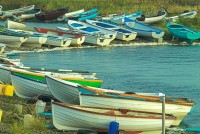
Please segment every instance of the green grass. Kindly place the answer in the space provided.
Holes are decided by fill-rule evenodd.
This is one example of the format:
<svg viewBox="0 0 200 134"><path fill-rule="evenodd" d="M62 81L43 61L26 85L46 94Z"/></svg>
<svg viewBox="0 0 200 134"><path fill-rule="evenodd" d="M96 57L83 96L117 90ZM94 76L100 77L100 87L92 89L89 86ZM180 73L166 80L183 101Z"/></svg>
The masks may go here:
<svg viewBox="0 0 200 134"><path fill-rule="evenodd" d="M47 128L46 129L45 124L50 122L50 121L36 115L35 110L35 104L27 104L26 100L20 98L15 95L13 97L1 96L0 97L0 108L3 112L2 121L1 119L0 126L0 133L4 133L19 134L29 134L31 131L35 133L36 134L42 132L46 132ZM30 114L34 116L33 121L31 121L31 127L29 128L25 128L24 125L24 115L26 114ZM20 105L19 104L23 106L22 112L17 111L16 109L16 105ZM50 131L49 133L51 133Z"/></svg>
<svg viewBox="0 0 200 134"><path fill-rule="evenodd" d="M48 11L54 10L61 7L69 7L69 11L74 11L82 9L88 10L96 7L99 8L99 14L112 13L117 13L124 12L128 14L140 10L142 10L144 14L156 14L158 11L163 10L162 5L171 13L167 16L171 16L179 14L186 10L195 10L199 12L200 12L200 2L196 0L180 0L176 1L172 0L123 0L56 0L58 1L52 0L22 0L18 1L12 0L1 0L1 5L3 6L3 10L9 10L18 8L35 4L37 8L41 8L43 12ZM199 14L193 19L189 19L181 20L176 23L181 23L194 28L198 30L200 30L200 16ZM160 28L165 29L165 25L161 24L155 25Z"/></svg>
<svg viewBox="0 0 200 134"><path fill-rule="evenodd" d="M166 8L169 13L167 16L171 16L178 15L182 13L186 10L192 11L193 10L197 11L198 13L195 18L191 19L180 19L175 23L179 23L187 26L192 28L196 30L200 30L200 2L196 0L180 0L176 1L172 0L56 0L58 1L52 0L22 0L18 1L12 0L1 0L1 5L3 6L3 10L9 10L18 8L31 5L36 5L36 8L41 8L42 12L55 10L55 9L63 7L69 7L69 12L78 10L83 9L88 10L94 8L98 8L99 10L99 15L104 14L126 12L124 13L129 14L135 12L139 10L142 10L144 15L155 14L159 11L164 10L162 6ZM154 25L156 27L165 31L165 35L164 35L163 39L166 40L170 41L172 38L172 36L168 31L166 27L166 23L162 21ZM38 20L34 20L32 21L36 21Z"/></svg>

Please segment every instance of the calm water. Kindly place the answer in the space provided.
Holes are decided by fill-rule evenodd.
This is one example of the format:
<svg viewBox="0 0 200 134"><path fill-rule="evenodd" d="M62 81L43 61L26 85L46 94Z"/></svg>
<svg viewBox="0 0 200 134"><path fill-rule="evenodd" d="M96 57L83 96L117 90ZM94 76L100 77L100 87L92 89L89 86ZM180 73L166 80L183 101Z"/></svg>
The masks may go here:
<svg viewBox="0 0 200 134"><path fill-rule="evenodd" d="M184 123L188 125L188 127L200 127L200 103L200 93L200 47L198 46L147 46L139 47L128 46L124 47L93 48L74 49L58 51L37 53L30 53L16 54L9 57L16 58L20 58L23 63L27 66L40 67L52 68L56 69L57 68L77 70L85 70L97 73L97 77L104 80L103 87L108 88L119 90L143 92L161 92L169 95L189 97L197 103L195 108L193 112L184 119Z"/></svg>

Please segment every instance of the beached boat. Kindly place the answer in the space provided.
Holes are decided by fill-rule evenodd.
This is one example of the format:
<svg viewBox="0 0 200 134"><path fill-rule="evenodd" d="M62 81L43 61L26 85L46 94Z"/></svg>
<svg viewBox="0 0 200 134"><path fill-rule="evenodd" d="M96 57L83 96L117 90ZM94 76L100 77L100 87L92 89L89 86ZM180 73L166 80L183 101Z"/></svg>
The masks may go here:
<svg viewBox="0 0 200 134"><path fill-rule="evenodd" d="M34 9L35 7L35 5L32 5L28 6L16 9L4 11L1 10L0 13L1 14L0 17L3 19L11 17L13 17L13 14L18 13L24 12L30 10Z"/></svg>
<svg viewBox="0 0 200 134"><path fill-rule="evenodd" d="M0 56L0 64L2 64L12 66L24 66L21 62L21 60L19 59L11 59L7 57L4 55L5 56L1 55Z"/></svg>
<svg viewBox="0 0 200 134"><path fill-rule="evenodd" d="M166 25L170 33L174 36L181 39L188 41L190 43L191 43L195 40L199 39L200 37L200 32L196 30L190 28L180 24L171 23L167 23L167 25Z"/></svg>
<svg viewBox="0 0 200 134"><path fill-rule="evenodd" d="M48 12L43 12L35 15L35 17L41 21L52 20L52 19L56 19L61 16L68 12L69 8L65 8L67 7L63 8L60 8L56 10Z"/></svg>
<svg viewBox="0 0 200 134"><path fill-rule="evenodd" d="M6 27L9 29L25 29L26 27L26 25L22 23L17 22L9 20L10 19L7 19L6 24L5 28Z"/></svg>
<svg viewBox="0 0 200 134"><path fill-rule="evenodd" d="M131 19L140 21L140 22L148 24L158 22L165 18L165 17L167 14L167 12L163 11L159 11L158 14L154 15L150 15L146 16L142 14L142 11L137 11L139 12L135 12L131 14L125 15L127 14L124 14L116 16L111 17L109 21L116 23L121 25L124 24L124 19L125 17Z"/></svg>
<svg viewBox="0 0 200 134"><path fill-rule="evenodd" d="M85 40L85 36L82 34L72 31L68 30L70 29L66 30L64 30L66 29L62 27L58 27L57 26L58 30L43 28L41 28L35 27L34 29L38 32L47 34L59 36L63 36L69 38L73 39L72 40L70 44L70 46L81 46L81 45Z"/></svg>
<svg viewBox="0 0 200 134"><path fill-rule="evenodd" d="M46 75L46 79L49 89L55 98L64 103L78 104L83 105L89 106L104 107L114 108L129 109L143 111L162 113L162 102L158 93L147 93L129 92L113 90L99 88L95 88L83 86L80 86L80 84L68 82L48 75ZM172 124L178 126L183 119L188 113L192 111L192 107L193 107L195 103L191 100L187 98L180 97L174 96L166 96L165 107L165 112L168 114L174 114L177 118L175 122ZM81 93L79 96L79 92Z"/></svg>
<svg viewBox="0 0 200 134"><path fill-rule="evenodd" d="M110 18L119 17L125 16L125 13L121 12L122 13L113 13L107 14L109 13L103 14L97 17L100 17L101 21L102 20L110 21L112 19Z"/></svg>
<svg viewBox="0 0 200 134"><path fill-rule="evenodd" d="M37 32L33 33L33 36L46 37L47 39L46 43L45 44L55 47L66 47L70 46L72 39L73 38L70 38L59 36L47 34L35 33Z"/></svg>
<svg viewBox="0 0 200 134"><path fill-rule="evenodd" d="M36 97L42 96L53 97L47 86L47 84L40 81L38 81L35 79L28 78L18 75L17 75L11 71L10 77L11 75L12 84L15 88L15 93L18 97L26 99L33 99L34 97L38 98Z"/></svg>
<svg viewBox="0 0 200 134"><path fill-rule="evenodd" d="M16 36L6 35L2 35L0 32L0 43L4 43L7 47L14 48L19 48L23 42L24 43L26 40L27 42L28 37L24 37L20 36L22 37Z"/></svg>
<svg viewBox="0 0 200 134"><path fill-rule="evenodd" d="M73 12L66 13L63 15L57 18L58 21L67 21L69 17L74 16L78 14L80 14L84 12L84 9L80 9L82 10L73 11Z"/></svg>
<svg viewBox="0 0 200 134"><path fill-rule="evenodd" d="M193 18L197 15L197 11L187 11L179 15L180 17L187 18Z"/></svg>
<svg viewBox="0 0 200 134"><path fill-rule="evenodd" d="M97 16L98 12L98 8L95 8L81 13L79 14L73 15L75 16L68 17L69 20L73 20L84 21L87 19L95 19Z"/></svg>
<svg viewBox="0 0 200 134"><path fill-rule="evenodd" d="M10 69L10 67L15 66L23 68L25 66L21 63L20 59L12 59L8 58L5 56L1 56L0 59L0 81L6 84L11 84Z"/></svg>
<svg viewBox="0 0 200 134"><path fill-rule="evenodd" d="M110 21L121 25L122 24L124 24L124 17L126 17L130 19L134 19L135 20L137 18L141 17L142 13L142 11L137 11L139 12L135 12L131 14L125 15L126 14L119 16L113 16L110 20Z"/></svg>
<svg viewBox="0 0 200 134"><path fill-rule="evenodd" d="M81 33L84 33L86 37L85 42L92 44L98 44L96 45L104 46L109 45L112 40L114 40L117 34L117 32L104 29L96 27L93 26L85 23L72 20L69 20L68 23L69 26L75 30L76 30Z"/></svg>
<svg viewBox="0 0 200 134"><path fill-rule="evenodd" d="M14 13L13 16L15 19L16 20L20 22L24 20L34 18L37 13L38 15L41 11L41 9L31 9L33 10L29 10L24 12L18 13Z"/></svg>
<svg viewBox="0 0 200 134"><path fill-rule="evenodd" d="M93 45L97 46L95 45L100 46L106 46L110 45L110 42L114 39L108 38L110 37L106 37L103 35L97 35L93 34L95 35L87 34L83 34L85 35L85 39L84 43L87 45Z"/></svg>
<svg viewBox="0 0 200 134"><path fill-rule="evenodd" d="M15 93L16 91L17 96L24 98L30 98L41 95L48 96L52 96L51 93L48 88L46 82L45 75L50 75L64 80L82 84L87 85L93 86L100 87L103 81L96 78L93 74L89 73L85 73L80 71L74 72L67 70L60 70L62 71L57 70L57 72L52 70L51 71L40 69L42 70L36 69L27 69L13 68L14 67L10 68L12 83L12 84L15 88Z"/></svg>
<svg viewBox="0 0 200 134"><path fill-rule="evenodd" d="M45 44L50 46L57 47L66 47L70 46L72 39L73 38L71 38L60 36L53 35L40 33L38 32L31 32L31 36L38 37L43 37L47 38L47 40Z"/></svg>
<svg viewBox="0 0 200 134"><path fill-rule="evenodd" d="M30 31L31 32L22 30L10 29L5 29L1 31L3 33L7 35L17 36L21 37L19 36L29 37L26 41L22 43L22 45L32 47L41 47L41 45L46 43L47 39L46 37L34 36L30 33L32 32Z"/></svg>
<svg viewBox="0 0 200 134"><path fill-rule="evenodd" d="M24 68L23 64L19 62L18 64L18 60L13 62L13 61L8 60L10 61L6 62L3 62L3 64L0 64L0 81L6 84L12 84L10 73L10 70L12 66L16 66L14 67L18 66L20 68Z"/></svg>
<svg viewBox="0 0 200 134"><path fill-rule="evenodd" d="M139 21L130 19L125 17L124 20L125 21L124 24L126 27L138 33L137 34L137 35L143 37L144 37L157 38L155 39L161 38L163 37L165 32L164 31L148 25L140 22Z"/></svg>
<svg viewBox="0 0 200 134"><path fill-rule="evenodd" d="M11 29L8 29L4 30L5 35L6 34L9 34L17 36L27 36L31 39L26 43L28 46L35 47L41 47L42 44L46 44L54 47L68 47L70 44L72 40L73 39L69 38L66 37L53 35L40 33L39 32L35 32L22 30Z"/></svg>
<svg viewBox="0 0 200 134"><path fill-rule="evenodd" d="M103 36L107 37L111 39L111 41L115 39L117 34L117 32L101 28L93 26L93 25L85 23L72 20L69 20L68 23L69 26L74 29L79 31L80 32L85 34L89 34L94 35L94 34L99 35L105 35Z"/></svg>
<svg viewBox="0 0 200 134"><path fill-rule="evenodd" d="M29 36L29 37L26 42L23 43L22 46L33 47L38 48L42 46L44 44L46 44L47 40L47 38L45 37L35 37Z"/></svg>
<svg viewBox="0 0 200 134"><path fill-rule="evenodd" d="M130 41L135 39L137 34L137 33L125 28L121 27L117 25L112 24L108 22L102 21L86 20L86 22L94 26L109 30L117 32L116 40L117 39L125 41Z"/></svg>
<svg viewBox="0 0 200 134"><path fill-rule="evenodd" d="M164 19L167 14L167 12L165 11L157 11L159 12L155 15L145 15L140 18L137 18L137 20L143 23L149 24L154 23L156 23Z"/></svg>
<svg viewBox="0 0 200 134"><path fill-rule="evenodd" d="M119 130L124 131L128 131L132 133L143 133L143 132L154 134L161 133L162 131L162 115L157 113L151 113L138 111L130 110L119 109L107 108L103 108L91 107L76 105L70 105L57 102L52 102L52 111L53 123L56 128L60 130L79 130L83 129L100 130L108 133L108 129L111 121L115 121L115 122L119 123ZM170 115L166 115L165 122L165 128L169 128L175 119L174 117Z"/></svg>
<svg viewBox="0 0 200 134"><path fill-rule="evenodd" d="M175 21L179 20L179 18L194 18L197 14L197 12L195 11L188 11L190 12L185 12L179 15L169 17L165 17L165 19L171 22L177 22Z"/></svg>
<svg viewBox="0 0 200 134"><path fill-rule="evenodd" d="M118 91L99 88L95 88L89 87L79 86L79 90L82 94L80 96L80 105L92 106L101 107L107 107L112 108L110 107L117 108L128 109L144 111L160 113L162 113L162 102L160 99L159 95L148 93L135 93ZM173 114L177 119L175 120L173 124L174 126L178 126L182 120L186 117L187 114L191 112L195 103L191 100L187 98L180 97L174 96L166 96L165 105L165 113L169 114ZM105 102L107 103L102 103Z"/></svg>
<svg viewBox="0 0 200 134"><path fill-rule="evenodd" d="M2 81L7 84L11 84L10 72L11 68L13 65L14 63L14 67L15 71L17 69L25 69L24 71L26 72L27 69L27 71L31 71L31 70L36 72L40 72L41 74L41 72L45 74L46 71L47 73L54 72L52 73L58 75L60 71L60 75L62 75L62 73L69 73L73 75L73 72L75 76L76 75L83 74L85 78L88 74L90 78L90 74L91 75L95 77L96 74L94 73L90 73L86 71L67 70L60 69L58 70L54 70L41 68L41 69L36 68L32 68L23 66L23 64L17 60L16 62L15 62L11 60L8 60L12 63L10 64L5 65L1 64L0 69L0 81ZM87 85L100 87L102 82L102 81L100 82L99 80L99 84L95 83L95 81L93 82L89 82L85 84ZM74 82L80 81L78 79L76 80L71 80ZM84 85L84 82L80 83ZM44 77L43 79L45 79Z"/></svg>
<svg viewBox="0 0 200 134"><path fill-rule="evenodd" d="M79 93L78 86L79 84L73 82L65 81L62 80L58 78L53 77L49 75L44 76L46 77L46 81L49 89L53 96L60 101L68 104L75 104L79 105L80 103L79 97Z"/></svg>
<svg viewBox="0 0 200 134"><path fill-rule="evenodd" d="M7 66L3 66L1 63L0 65L0 81L4 83L5 84L11 84L12 83L11 80L9 68L11 67Z"/></svg>

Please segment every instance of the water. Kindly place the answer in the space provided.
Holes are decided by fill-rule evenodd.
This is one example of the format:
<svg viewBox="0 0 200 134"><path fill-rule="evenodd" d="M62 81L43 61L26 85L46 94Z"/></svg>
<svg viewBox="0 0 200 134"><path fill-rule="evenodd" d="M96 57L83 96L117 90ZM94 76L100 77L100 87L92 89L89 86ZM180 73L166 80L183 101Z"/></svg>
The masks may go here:
<svg viewBox="0 0 200 134"><path fill-rule="evenodd" d="M196 102L196 106L193 112L184 119L184 123L188 125L188 127L200 127L200 111L199 113L200 105L199 106L200 99L199 95L200 89L200 59L200 46L142 46L138 47L130 46L126 46L124 47L116 47L94 48L72 49L65 50L59 51L36 53L26 53L16 54L9 57L16 58L20 58L23 63L27 66L51 68L55 69L57 68L77 70L85 70L97 73L97 77L104 80L103 87L108 88L119 90L131 91L136 92L161 92L167 95L180 96L188 97Z"/></svg>

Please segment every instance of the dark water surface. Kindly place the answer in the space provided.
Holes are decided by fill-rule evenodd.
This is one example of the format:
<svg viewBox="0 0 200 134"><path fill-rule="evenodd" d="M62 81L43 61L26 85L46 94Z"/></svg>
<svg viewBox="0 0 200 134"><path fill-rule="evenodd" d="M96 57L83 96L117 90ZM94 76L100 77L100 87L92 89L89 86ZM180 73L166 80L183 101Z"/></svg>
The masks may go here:
<svg viewBox="0 0 200 134"><path fill-rule="evenodd" d="M184 119L184 123L188 125L188 127L200 127L200 58L200 46L142 46L140 47L126 46L124 47L116 47L94 48L73 49L57 51L37 53L23 53L10 56L10 57L15 58L20 58L23 63L27 66L60 69L85 70L97 73L97 77L104 80L103 87L108 88L119 90L131 91L136 92L161 92L167 95L188 97L196 102L196 106L193 112Z"/></svg>

